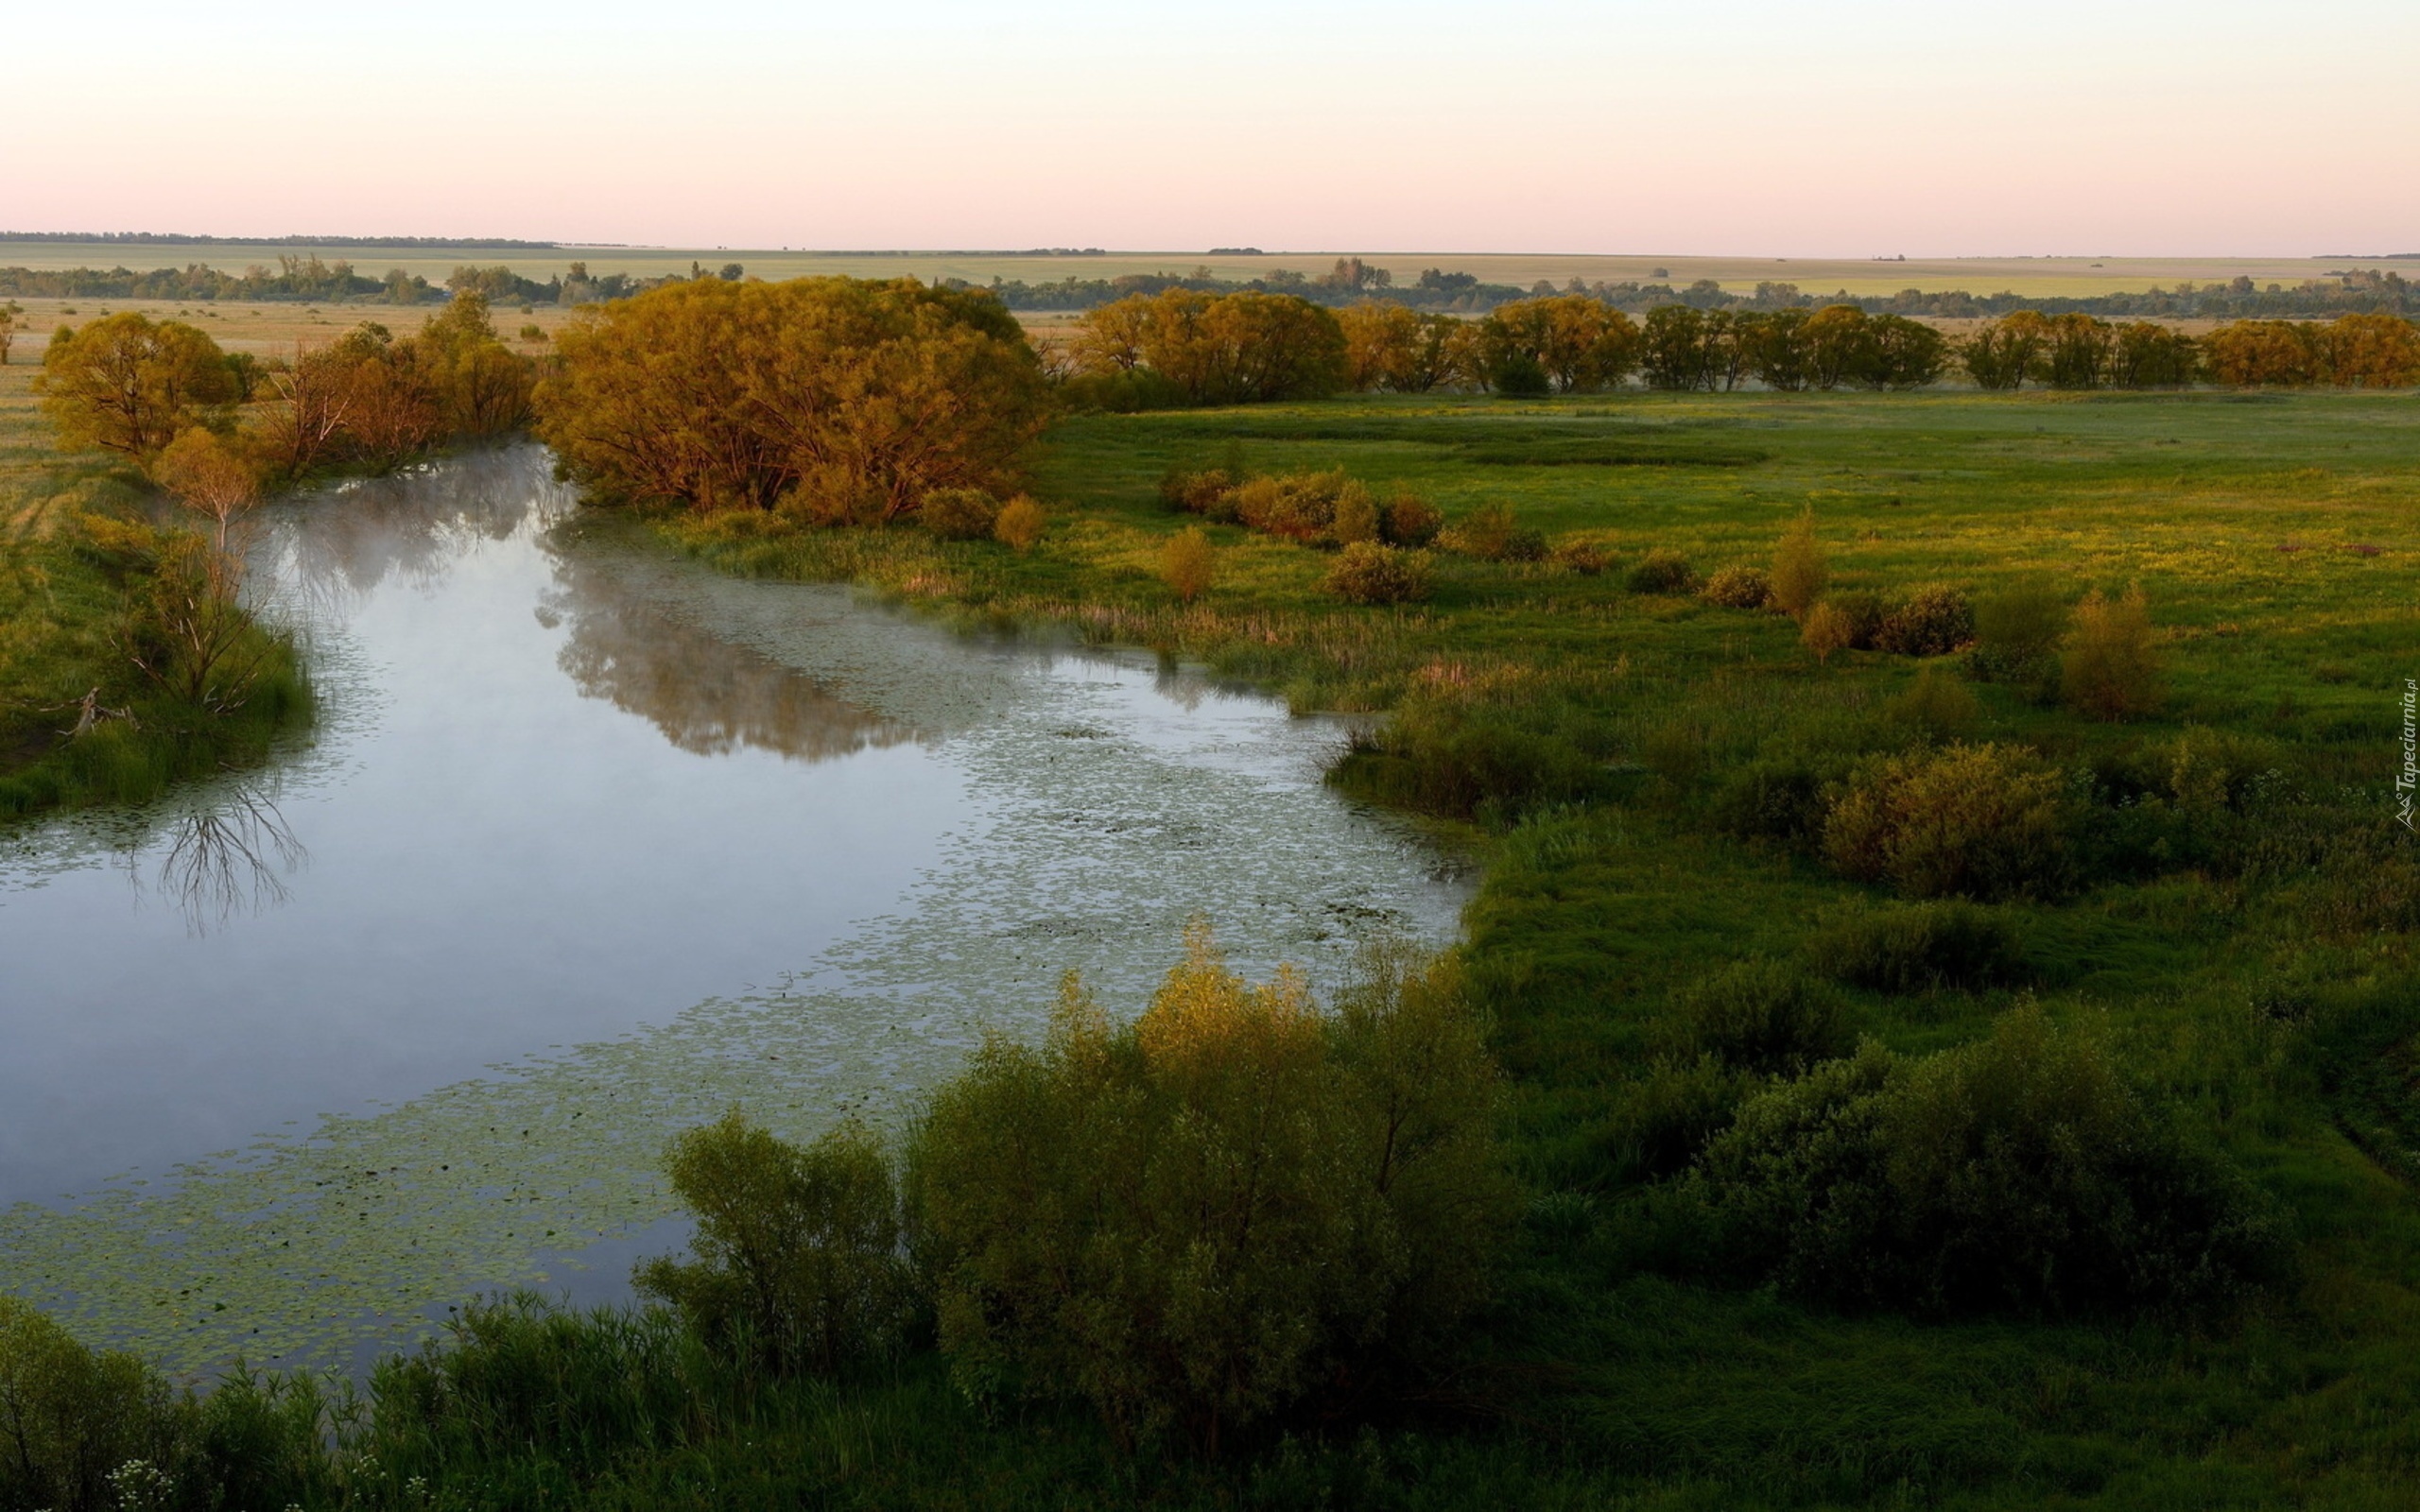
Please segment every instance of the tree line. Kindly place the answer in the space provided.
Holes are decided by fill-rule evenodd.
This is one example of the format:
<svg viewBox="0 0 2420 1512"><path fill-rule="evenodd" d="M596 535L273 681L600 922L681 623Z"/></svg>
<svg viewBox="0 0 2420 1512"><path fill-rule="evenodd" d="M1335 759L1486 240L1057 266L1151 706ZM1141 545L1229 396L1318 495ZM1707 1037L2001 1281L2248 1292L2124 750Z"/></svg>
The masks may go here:
<svg viewBox="0 0 2420 1512"><path fill-rule="evenodd" d="M495 304L580 304L625 298L688 278L739 279L745 270L736 262L710 270L693 261L689 272L648 277L619 273L592 274L586 262L573 261L566 273L540 282L502 265L457 266L441 285L398 267L373 279L342 258L329 264L315 254L281 254L276 271L258 264L234 274L199 264L141 273L126 268L32 269L21 266L0 267L0 296L211 301L219 301L421 303L439 302L468 290Z"/></svg>
<svg viewBox="0 0 2420 1512"><path fill-rule="evenodd" d="M2161 324L2020 310L1957 338L1911 318L1845 304L1757 311L1663 305L1638 320L1587 295L1559 295L1504 304L1475 319L1369 300L1334 311L1298 297L1253 292L1216 295L1188 287L1130 297L1088 313L1057 359L1075 401L1114 409L1311 398L1344 391L1482 390L1515 397L1610 391L1636 384L1670 391L1734 390L1753 382L1775 390L1915 389L1958 372L1984 389L2178 387L2204 381L2229 387L2406 387L2420 382L2420 331L2401 316L2353 313L2328 322L2239 321L2196 338Z"/></svg>
<svg viewBox="0 0 2420 1512"><path fill-rule="evenodd" d="M1212 294L1251 292L1291 295L1338 308L1366 299L1439 311L1475 315L1506 303L1554 296L1586 297L1634 316L1675 303L1705 310L1768 311L1853 305L1869 314L1962 319L1984 318L2030 308L2041 313L2176 319L2307 318L2378 311L2420 315L2420 289L2397 270L2352 268L2294 284L2257 284L2248 275L2204 284L2184 280L2171 288L2072 297L1907 288L1889 295L1820 294L1784 281L1760 281L1745 293L1729 290L1711 278L1678 285L1665 280L1534 282L1527 286L1481 282L1476 275L1430 266L1408 283L1357 258L1342 258L1326 273L1312 275L1281 268L1249 281L1220 279L1206 265L1183 273L1167 271L1031 283L995 278L986 286L952 280L957 287L986 287L1012 310L1082 311L1128 298L1183 288Z"/></svg>

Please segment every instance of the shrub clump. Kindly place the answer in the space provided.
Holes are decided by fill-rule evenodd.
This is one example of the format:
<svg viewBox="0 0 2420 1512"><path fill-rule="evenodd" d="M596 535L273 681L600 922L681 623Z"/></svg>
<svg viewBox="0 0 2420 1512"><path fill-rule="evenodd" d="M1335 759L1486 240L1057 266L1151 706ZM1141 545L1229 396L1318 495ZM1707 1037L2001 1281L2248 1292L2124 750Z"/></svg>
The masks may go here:
<svg viewBox="0 0 2420 1512"><path fill-rule="evenodd" d="M1326 590L1348 602L1365 605L1389 605L1424 600L1431 590L1426 554L1405 551L1370 541L1357 541L1344 547L1325 577Z"/></svg>
<svg viewBox="0 0 2420 1512"><path fill-rule="evenodd" d="M1189 526L1169 539L1163 547L1160 565L1161 576L1181 601L1189 605L1213 585L1216 568L1214 549L1206 534L1198 526Z"/></svg>
<svg viewBox="0 0 2420 1512"><path fill-rule="evenodd" d="M1611 563L1606 550L1596 542L1577 538L1568 538L1555 544L1549 557L1556 566L1574 575L1592 576L1601 575Z"/></svg>
<svg viewBox="0 0 2420 1512"><path fill-rule="evenodd" d="M2023 748L1986 743L1881 758L1863 768L1833 803L1824 827L1824 852L1836 869L1859 880L1888 883L1917 898L1962 895L1983 899L2056 893L2069 882L2072 809L2065 775Z"/></svg>
<svg viewBox="0 0 2420 1512"><path fill-rule="evenodd" d="M1922 666L1910 685L1886 707L1886 716L1893 722L1935 740L1950 740L1965 736L1979 719L1981 710L1973 693L1952 675L1945 674L1938 663Z"/></svg>
<svg viewBox="0 0 2420 1512"><path fill-rule="evenodd" d="M1684 595L1696 592L1702 584L1699 575L1686 558L1677 552L1665 548L1657 548L1650 551L1633 565L1626 578L1626 587L1633 593L1644 594Z"/></svg>
<svg viewBox="0 0 2420 1512"><path fill-rule="evenodd" d="M1830 655L1852 646L1856 639L1853 622L1847 613L1830 600L1823 600L1809 607L1801 617L1801 642L1822 664L1827 664Z"/></svg>
<svg viewBox="0 0 2420 1512"><path fill-rule="evenodd" d="M2124 1083L2103 1041L2083 1029L2059 1030L2036 1005L2004 1014L1988 1040L1922 1058L1902 1058L1870 1040L1857 1055L1752 1096L1705 1151L1696 1180L1740 1252L1789 1294L1843 1306L1945 1314L2000 1311L2054 1315L2220 1304L2275 1276L2285 1250L2280 1226L2240 1176Z"/></svg>
<svg viewBox="0 0 2420 1512"><path fill-rule="evenodd" d="M1978 679L2030 686L2040 696L2055 691L2059 679L2058 650L2070 610L2053 581L2037 576L1979 600L1975 610L1975 644L1965 658L1969 674Z"/></svg>
<svg viewBox="0 0 2420 1512"><path fill-rule="evenodd" d="M1857 912L1815 934L1806 948L1813 967L1836 981L1879 992L1905 993L1942 988L1970 989L2020 984L2031 976L2020 934L2003 912L1962 900L1945 900Z"/></svg>
<svg viewBox="0 0 2420 1512"><path fill-rule="evenodd" d="M2095 590L2077 608L2061 653L2060 684L2063 696L2081 712L2114 722L2139 716L2155 710L2161 698L2159 665L2152 645L2152 627L2147 599L2137 585L2114 602Z"/></svg>
<svg viewBox="0 0 2420 1512"><path fill-rule="evenodd" d="M1701 593L1706 600L1720 607L1742 610L1763 610L1772 601L1772 594L1769 576L1763 571L1754 567L1736 565L1719 570L1707 580Z"/></svg>
<svg viewBox="0 0 2420 1512"><path fill-rule="evenodd" d="M1757 1074L1795 1074L1814 1063L1846 1054L1852 1045L1841 1005L1834 994L1789 963L1753 958L1729 966L1691 985L1676 1004L1678 1030L1687 1047L1737 1069Z"/></svg>
<svg viewBox="0 0 2420 1512"><path fill-rule="evenodd" d="M1244 480L1224 468L1192 471L1171 468L1162 478L1159 489L1161 503L1172 511L1206 514L1226 495Z"/></svg>
<svg viewBox="0 0 2420 1512"><path fill-rule="evenodd" d="M1456 524L1440 532L1436 541L1443 549L1482 561L1536 561L1547 558L1547 546L1542 532L1520 525L1511 507L1500 502L1491 502L1478 507Z"/></svg>
<svg viewBox="0 0 2420 1512"><path fill-rule="evenodd" d="M1962 647L1975 639L1975 613L1964 593L1947 584L1928 584L1918 588L1884 615L1872 635L1876 648L1892 654L1914 657L1943 656Z"/></svg>
<svg viewBox="0 0 2420 1512"><path fill-rule="evenodd" d="M991 493L977 489L942 489L925 493L917 514L925 530L941 539L952 541L974 541L991 538L1002 506Z"/></svg>
<svg viewBox="0 0 2420 1512"><path fill-rule="evenodd" d="M1794 618L1803 618L1823 596L1829 578L1827 560L1816 534L1815 520L1810 507L1791 524L1778 542L1769 581L1772 605Z"/></svg>
<svg viewBox="0 0 2420 1512"><path fill-rule="evenodd" d="M1400 493L1385 502L1382 513L1382 535L1386 544L1411 549L1426 548L1436 540L1444 524L1443 514L1435 506L1414 494Z"/></svg>
<svg viewBox="0 0 2420 1512"><path fill-rule="evenodd" d="M1029 551L1040 540L1047 527L1047 515L1042 505L1029 495L1019 493L1003 506L994 521L992 533L997 541L1021 553Z"/></svg>
<svg viewBox="0 0 2420 1512"><path fill-rule="evenodd" d="M671 1304L700 1336L724 1348L751 1352L775 1370L832 1373L893 1347L913 1297L900 1255L901 1211L890 1167L880 1145L860 1125L846 1125L802 1149L733 1114L677 1137L666 1163L672 1186L697 1218L692 1262L654 1259L636 1267L633 1279L639 1294Z"/></svg>
<svg viewBox="0 0 2420 1512"><path fill-rule="evenodd" d="M1495 1141L1499 1078L1453 964L1382 951L1329 1015L1290 971L1256 987L1229 971L1198 922L1185 954L1137 1022L1115 1028L1071 976L1041 1050L994 1037L934 1100L912 1154L943 1347L967 1389L1082 1397L1125 1444L1177 1435L1203 1452L1350 1371L1359 1377L1434 1348L1485 1297L1498 1247L1521 1208Z"/></svg>

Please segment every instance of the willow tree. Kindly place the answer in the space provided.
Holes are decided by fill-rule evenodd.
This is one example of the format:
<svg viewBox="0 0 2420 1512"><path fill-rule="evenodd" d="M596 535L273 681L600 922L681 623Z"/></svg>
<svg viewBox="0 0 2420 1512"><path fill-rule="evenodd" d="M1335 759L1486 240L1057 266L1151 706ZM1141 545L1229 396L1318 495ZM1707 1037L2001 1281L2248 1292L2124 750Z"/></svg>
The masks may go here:
<svg viewBox="0 0 2420 1512"><path fill-rule="evenodd" d="M1012 484L1022 453L1048 418L1041 365L1011 314L989 295L896 282L825 278L778 284L694 279L609 304L583 307L559 339L560 368L536 392L537 429L573 478L600 498L679 500L701 509L782 507L825 523L884 523L914 510L925 492L959 487L1003 490Z"/></svg>
<svg viewBox="0 0 2420 1512"><path fill-rule="evenodd" d="M62 326L55 330L34 386L65 447L98 447L148 461L210 410L232 404L237 397L234 376L217 344L202 330L176 321L155 322L136 312L124 312L95 320L79 330Z"/></svg>

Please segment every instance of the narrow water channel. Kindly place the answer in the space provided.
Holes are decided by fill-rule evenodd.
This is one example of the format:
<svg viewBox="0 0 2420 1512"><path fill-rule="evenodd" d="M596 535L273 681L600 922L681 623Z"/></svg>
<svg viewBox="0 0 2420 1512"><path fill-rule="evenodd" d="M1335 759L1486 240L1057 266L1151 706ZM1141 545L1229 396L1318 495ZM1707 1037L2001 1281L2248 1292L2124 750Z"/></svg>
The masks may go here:
<svg viewBox="0 0 2420 1512"><path fill-rule="evenodd" d="M284 504L268 513L255 574L269 605L303 634L324 708L316 732L264 771L199 785L145 813L71 819L0 836L0 1285L60 1313L87 1335L199 1371L233 1359L354 1364L475 1292L520 1284L610 1298L633 1252L679 1236L654 1162L669 1132L735 1105L796 1136L854 1115L889 1128L990 1029L1034 1033L1064 970L1081 970L1118 1009L1137 1008L1198 911L1248 970L1290 960L1332 983L1371 934L1450 935L1463 888L1400 824L1344 803L1318 781L1345 730L1144 659L968 641L834 588L734 581L668 557L615 517L575 508L536 448L515 448Z"/></svg>

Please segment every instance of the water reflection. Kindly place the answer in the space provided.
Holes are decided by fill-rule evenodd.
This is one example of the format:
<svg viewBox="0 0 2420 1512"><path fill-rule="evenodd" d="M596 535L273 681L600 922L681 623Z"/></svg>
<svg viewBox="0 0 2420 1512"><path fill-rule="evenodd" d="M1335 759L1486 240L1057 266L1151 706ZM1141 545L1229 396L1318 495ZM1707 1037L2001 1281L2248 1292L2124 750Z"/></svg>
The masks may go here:
<svg viewBox="0 0 2420 1512"><path fill-rule="evenodd" d="M812 763L921 738L905 725L834 696L816 681L753 649L716 636L649 599L605 563L580 556L557 554L554 585L538 609L541 625L568 627L557 662L583 696L603 700L649 721L677 747L700 755L725 755L741 748L756 748Z"/></svg>
<svg viewBox="0 0 2420 1512"><path fill-rule="evenodd" d="M426 591L484 543L505 543L530 525L542 526L573 511L577 501L572 490L554 481L542 450L518 447L477 452L388 477L354 482L288 506L272 542L280 589L306 617L343 614L390 580Z"/></svg>
<svg viewBox="0 0 2420 1512"><path fill-rule="evenodd" d="M157 888L179 904L190 934L200 935L239 916L255 917L288 901L292 893L285 880L307 863L307 851L277 806L263 792L237 783L216 794L208 805L192 808L165 827L167 840L156 868ZM140 889L140 872L130 852L128 868Z"/></svg>

